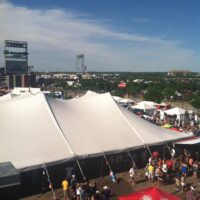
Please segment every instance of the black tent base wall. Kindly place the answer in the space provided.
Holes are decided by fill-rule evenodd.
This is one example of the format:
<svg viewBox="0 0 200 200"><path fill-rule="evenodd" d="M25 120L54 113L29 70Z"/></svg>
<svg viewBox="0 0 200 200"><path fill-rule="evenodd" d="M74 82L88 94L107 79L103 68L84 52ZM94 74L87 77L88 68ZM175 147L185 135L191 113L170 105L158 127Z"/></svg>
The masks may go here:
<svg viewBox="0 0 200 200"><path fill-rule="evenodd" d="M80 165L86 178L89 179L106 176L109 175L109 171L108 162L114 174L116 173L128 170L132 165L132 161L127 151L123 151L125 152L114 154L106 154L107 162L103 156L102 156L80 159L79 160ZM20 190L20 197L23 197L32 195L47 192L45 191L50 191L49 187L49 183L47 179L47 176L43 174L43 170L42 167L38 169L20 172L20 177L21 181ZM83 181L83 178L77 163L75 159L72 161L66 161L65 163L54 165L47 166L50 178L54 189L62 187L61 186L62 181L65 177L70 178L72 174L76 175L78 181ZM130 151L131 156L135 160L136 164L139 168L144 167L149 157L149 152L145 149L137 149L139 150Z"/></svg>
<svg viewBox="0 0 200 200"><path fill-rule="evenodd" d="M86 178L89 179L106 176L108 176L110 171L109 166L110 166L112 171L115 173L123 172L129 170L133 164L132 161L133 158L137 167L141 168L145 167L147 163L150 156L149 151L145 148L140 149L129 151L125 151L120 153L114 154L106 154L107 162L104 156L102 156L80 159L79 160L80 165ZM46 192L46 191L50 191L49 186L46 175L43 175L43 168L34 170L26 171L20 173L21 180L20 191L20 197L23 197ZM54 189L62 187L61 186L62 181L65 177L70 178L72 174L75 174L78 181L83 181L83 178L77 163L75 159L72 161L67 161L63 163L47 166L51 181ZM160 154L162 158L163 152L163 145L159 145L161 146L150 147L151 151L157 150Z"/></svg>
<svg viewBox="0 0 200 200"><path fill-rule="evenodd" d="M42 167L41 168L33 170L25 171L21 172L20 177L21 177L20 196L23 197L41 193L41 194L45 192L50 191L49 184L50 186L50 183L46 174L43 173L44 171ZM71 167L74 168L74 162L69 161L67 162L66 160L66 162L53 165L49 166L47 164L47 169L49 174L50 180L54 189L61 187L62 180L65 178L65 170L67 167Z"/></svg>
<svg viewBox="0 0 200 200"><path fill-rule="evenodd" d="M20 192L20 175L19 171L15 168L11 162L3 162L5 163L0 163L0 199L4 200L13 200L18 199Z"/></svg>
<svg viewBox="0 0 200 200"><path fill-rule="evenodd" d="M0 199L3 200L15 200L19 199L20 195L20 185L15 185L11 186L3 188L0 189Z"/></svg>

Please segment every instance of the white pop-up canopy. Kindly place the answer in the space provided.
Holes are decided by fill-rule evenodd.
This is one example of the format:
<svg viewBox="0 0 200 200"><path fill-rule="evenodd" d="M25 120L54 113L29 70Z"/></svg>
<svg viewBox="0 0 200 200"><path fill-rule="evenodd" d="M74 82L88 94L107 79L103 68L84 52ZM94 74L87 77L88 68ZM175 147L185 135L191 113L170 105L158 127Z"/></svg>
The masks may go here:
<svg viewBox="0 0 200 200"><path fill-rule="evenodd" d="M145 145L155 145L188 137L190 135L183 133L179 133L161 128L150 123L132 113L115 102L110 93L100 94L90 92L82 97L69 100L60 100L49 97L45 97L43 93L34 94L26 93L20 96L7 101L0 102L0 162L4 162L9 161L13 163L15 167L19 169L26 168L31 168L40 165L44 162L60 162L68 159L72 159L75 154L80 157L101 155L105 152L119 152L131 147L131 149L143 147Z"/></svg>
<svg viewBox="0 0 200 200"><path fill-rule="evenodd" d="M122 100L124 99L118 96L112 96L114 100L118 102Z"/></svg>
<svg viewBox="0 0 200 200"><path fill-rule="evenodd" d="M150 101L144 101L140 102L137 104L131 107L133 109L140 109L146 111L144 110L152 109L156 109L156 105L158 105L154 102Z"/></svg>
<svg viewBox="0 0 200 200"><path fill-rule="evenodd" d="M178 115L176 116L180 115L178 116L185 114L185 110L181 108L177 107L170 109L164 111L164 113L166 113L168 115Z"/></svg>

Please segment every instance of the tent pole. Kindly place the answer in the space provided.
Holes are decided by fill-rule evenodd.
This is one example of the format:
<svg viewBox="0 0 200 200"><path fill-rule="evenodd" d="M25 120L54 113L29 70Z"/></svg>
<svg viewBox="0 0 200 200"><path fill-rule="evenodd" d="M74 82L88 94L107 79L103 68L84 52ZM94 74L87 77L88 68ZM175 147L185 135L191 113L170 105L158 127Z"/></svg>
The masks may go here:
<svg viewBox="0 0 200 200"><path fill-rule="evenodd" d="M138 169L136 164L133 158L132 157L131 153L130 152L128 148L127 150L128 154L132 161L133 165L136 169Z"/></svg>
<svg viewBox="0 0 200 200"><path fill-rule="evenodd" d="M82 169L79 161L76 155L74 153L74 157L78 166L82 176L83 180L85 179L85 176Z"/></svg>
<svg viewBox="0 0 200 200"><path fill-rule="evenodd" d="M52 185L48 171L46 165L44 161L43 164L43 169L45 170L49 183L51 187L49 188L51 189L53 194L53 198L56 199L55 193Z"/></svg>

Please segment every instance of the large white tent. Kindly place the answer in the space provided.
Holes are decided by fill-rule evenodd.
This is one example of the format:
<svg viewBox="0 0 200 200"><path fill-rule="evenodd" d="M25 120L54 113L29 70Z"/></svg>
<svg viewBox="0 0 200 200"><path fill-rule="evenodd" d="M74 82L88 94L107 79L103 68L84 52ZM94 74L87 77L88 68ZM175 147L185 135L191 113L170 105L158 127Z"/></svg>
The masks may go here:
<svg viewBox="0 0 200 200"><path fill-rule="evenodd" d="M1 96L0 97L0 102L3 101L9 100L12 99L11 93L8 93L8 94Z"/></svg>
<svg viewBox="0 0 200 200"><path fill-rule="evenodd" d="M175 142L175 144L188 145L193 145L200 144L200 137L195 137L187 139L186 139Z"/></svg>
<svg viewBox="0 0 200 200"><path fill-rule="evenodd" d="M80 157L101 155L105 152L119 152L127 149L131 149L143 147L147 145L155 145L188 137L189 135L185 133L178 133L158 127L140 118L116 103L109 93L99 94L90 92L82 97L69 100L60 100L49 97L45 97L43 93L34 94L26 93L20 96L7 101L0 102L0 162L11 161L17 169L28 168L40 165L44 162L55 162L72 159L75 154Z"/></svg>
<svg viewBox="0 0 200 200"><path fill-rule="evenodd" d="M71 158L72 156L64 138L47 103L44 95L42 93L30 96L25 94L8 101L4 101L0 103L0 163L9 161L12 162L15 167L19 169L40 165L44 162L52 162L60 160L67 159Z"/></svg>

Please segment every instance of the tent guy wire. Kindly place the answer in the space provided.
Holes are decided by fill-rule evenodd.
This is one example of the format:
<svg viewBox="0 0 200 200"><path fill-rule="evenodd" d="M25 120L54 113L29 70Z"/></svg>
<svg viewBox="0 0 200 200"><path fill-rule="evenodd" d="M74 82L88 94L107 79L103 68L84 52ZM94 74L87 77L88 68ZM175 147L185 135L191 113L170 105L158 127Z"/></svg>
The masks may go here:
<svg viewBox="0 0 200 200"><path fill-rule="evenodd" d="M138 168L129 150L128 148L127 150L128 154L132 161L133 166L137 169L138 169Z"/></svg>
<svg viewBox="0 0 200 200"><path fill-rule="evenodd" d="M53 186L51 182L51 180L48 172L47 167L45 162L43 162L42 167L45 171L49 182L50 188L52 192L53 196L53 199L56 199L55 190L54 192Z"/></svg>

